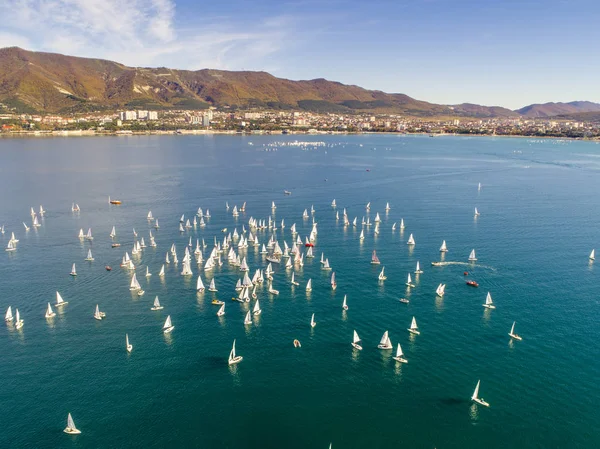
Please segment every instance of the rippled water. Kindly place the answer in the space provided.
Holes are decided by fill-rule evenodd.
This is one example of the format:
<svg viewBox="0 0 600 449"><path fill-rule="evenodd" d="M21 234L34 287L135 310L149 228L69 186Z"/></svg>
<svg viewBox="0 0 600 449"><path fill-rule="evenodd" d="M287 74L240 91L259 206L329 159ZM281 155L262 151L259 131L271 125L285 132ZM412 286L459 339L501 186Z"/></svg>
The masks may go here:
<svg viewBox="0 0 600 449"><path fill-rule="evenodd" d="M399 446L421 448L584 448L600 446L598 327L598 268L588 262L588 253L599 245L600 146L594 143L547 140L361 135L357 136L224 136L20 139L0 140L0 220L7 232L0 240L5 247L12 231L21 239L16 252L0 254L0 310L18 307L26 324L19 332L11 325L0 325L1 447L102 447L327 448L390 448ZM313 204L319 231L314 258L295 271L300 287L290 287L291 272L277 266L273 286L282 292L277 298L258 288L263 313L247 328L242 321L249 306L230 301L240 272L226 263L212 273L201 272L205 285L214 276L219 293L195 293L196 264L193 279L180 276L181 266L168 265L164 281L157 274L172 243L177 245L180 261L189 238L222 239L221 228L238 229L251 217L267 219L273 200L277 205L275 220L285 219L286 228L276 236L291 245L290 227L294 221L302 237L310 232L311 220L303 220L302 212ZM130 274L119 267L120 258L133 247L133 227L148 243L148 209L160 220L156 249L146 248L135 262L145 296L130 294ZM179 215L191 217L198 207L211 209L207 227L178 233ZM401 366L376 345L386 329L394 345L400 341L409 363ZM377 211L382 219L379 236L369 227L364 241L358 240L361 219L370 200L372 221ZM30 222L29 207L43 204L47 212L40 228L25 232L21 221ZM44 319L45 307L58 290L68 302L52 321ZM330 205L332 198L358 220L359 228L345 227ZM320 268L321 251L328 257L339 283L336 292L329 289L329 273ZM256 248L244 250L252 272L267 265ZM462 263L431 267L443 239L449 245L445 260ZM382 284L376 279L380 269L368 263L375 248L389 278ZM244 361L231 369L226 362L233 338ZM83 434L73 437L62 433L69 411ZM419 259L424 270L409 293L404 284ZM478 379L489 410L469 402ZM247 201L247 211L235 220L225 208L226 201L232 206ZM78 229L91 227L95 238L91 244L77 240ZM213 296L226 300L226 316L217 319ZM362 338L364 350L356 353L350 345L354 328ZM523 342L511 342L507 334L514 319ZM169 313L176 329L166 337L160 327ZM422 333L414 338L406 331L414 315ZM108 235L115 224L121 248L112 249ZM498 308L490 311L481 306L489 290ZM465 286L464 270L480 283L479 289ZM437 300L434 291L438 283L447 283L445 298ZM101 322L92 318L96 303L108 316ZM160 312L149 311L156 294L165 308ZM296 140L321 142L325 145L283 145ZM403 217L407 228L401 233L390 228ZM466 264L470 249L477 249L478 262ZM124 350L126 332L135 348L130 355ZM107 195L123 200L123 206L108 205ZM311 277L314 291L307 295L303 285ZM79 276L68 276L72 262L77 263ZM412 250L405 243L412 232L417 242ZM83 262L90 246L96 261ZM72 201L81 205L80 214L70 212ZM349 311L340 309L344 295L348 296ZM271 234L258 232L262 244ZM313 312L318 326L308 326ZM146 265L154 275L145 279ZM291 346L296 337L303 348Z"/></svg>

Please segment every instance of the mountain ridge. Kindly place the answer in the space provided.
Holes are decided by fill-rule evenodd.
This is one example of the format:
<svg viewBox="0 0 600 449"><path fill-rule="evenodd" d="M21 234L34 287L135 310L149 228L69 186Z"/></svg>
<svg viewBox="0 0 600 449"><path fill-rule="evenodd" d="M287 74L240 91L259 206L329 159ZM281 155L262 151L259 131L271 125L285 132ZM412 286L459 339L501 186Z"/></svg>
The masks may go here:
<svg viewBox="0 0 600 449"><path fill-rule="evenodd" d="M277 77L265 71L229 71L213 69L181 70L162 67L130 67L115 61L25 50L18 47L0 48L0 103L24 112L65 113L126 109L204 109L210 106L236 108L300 109L317 112L355 113L359 112L392 113L420 117L444 116L485 118L504 117L529 117L546 116L543 108L526 107L516 111L497 106L485 106L466 103L455 105L442 105L422 101L401 93L388 93L320 78L296 81ZM555 115L600 110L600 105L589 102L578 102L582 105L550 109L560 111Z"/></svg>

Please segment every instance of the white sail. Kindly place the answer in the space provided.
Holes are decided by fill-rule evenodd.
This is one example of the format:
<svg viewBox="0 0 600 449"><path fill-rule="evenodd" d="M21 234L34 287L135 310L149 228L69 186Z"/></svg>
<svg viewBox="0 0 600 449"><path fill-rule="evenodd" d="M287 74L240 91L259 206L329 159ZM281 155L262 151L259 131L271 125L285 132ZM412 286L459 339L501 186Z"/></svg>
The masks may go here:
<svg viewBox="0 0 600 449"><path fill-rule="evenodd" d="M130 287L129 289L133 291L133 290L137 290L141 288L139 283L137 280L136 274L134 273L132 278L131 280Z"/></svg>
<svg viewBox="0 0 600 449"><path fill-rule="evenodd" d="M383 335L378 346L379 349L392 349L392 346L388 331L386 330Z"/></svg>
<svg viewBox="0 0 600 449"><path fill-rule="evenodd" d="M257 299L253 309L253 314L255 315L259 315L262 311L259 304L259 300Z"/></svg>
<svg viewBox="0 0 600 449"><path fill-rule="evenodd" d="M236 353L235 346L236 340L234 340L233 343L232 348L230 352L228 361L229 365L232 365L241 362L243 358L241 356L237 356Z"/></svg>
<svg viewBox="0 0 600 449"><path fill-rule="evenodd" d="M164 264L163 264L159 273L159 277L160 275L161 277L165 275L165 268Z"/></svg>
<svg viewBox="0 0 600 449"><path fill-rule="evenodd" d="M590 252L589 259L591 260L595 260L595 249L592 249L591 254Z"/></svg>
<svg viewBox="0 0 600 449"><path fill-rule="evenodd" d="M70 413L69 412L67 422L67 426L64 430L65 433L70 434L80 434L81 432L80 430L76 428L74 421Z"/></svg>
<svg viewBox="0 0 600 449"><path fill-rule="evenodd" d="M56 315L51 306L49 302L47 305L47 309L45 315L46 318L50 318Z"/></svg>
<svg viewBox="0 0 600 449"><path fill-rule="evenodd" d="M411 233L407 242L408 245L415 245L415 240L412 233Z"/></svg>
<svg viewBox="0 0 600 449"><path fill-rule="evenodd" d="M480 214L478 211L477 207L475 207L474 210L474 214L475 216L479 216Z"/></svg>
<svg viewBox="0 0 600 449"><path fill-rule="evenodd" d="M172 331L174 328L174 326L172 324L171 318L169 314L163 326L163 331L164 333L168 333Z"/></svg>
<svg viewBox="0 0 600 449"><path fill-rule="evenodd" d="M87 257L84 259L87 261L93 261L94 259L92 255L92 252L90 248L88 251Z"/></svg>
<svg viewBox="0 0 600 449"><path fill-rule="evenodd" d="M364 240L365 238L364 233L364 229L362 230L361 231L359 238L360 240Z"/></svg>
<svg viewBox="0 0 600 449"><path fill-rule="evenodd" d="M477 260L475 250L473 249L470 254L468 260L471 261L475 261Z"/></svg>
<svg viewBox="0 0 600 449"><path fill-rule="evenodd" d="M126 348L127 352L131 352L133 348L129 341L128 334L126 334Z"/></svg>
<svg viewBox="0 0 600 449"><path fill-rule="evenodd" d="M163 309L163 306L161 306L158 296L156 296L154 301L153 304L153 308L152 306L151 310L159 310Z"/></svg>
<svg viewBox="0 0 600 449"><path fill-rule="evenodd" d="M219 309L217 313L217 316L223 316L225 313L225 304L223 303Z"/></svg>
<svg viewBox="0 0 600 449"><path fill-rule="evenodd" d="M421 268L420 270L420 264L418 260L416 264L415 274L421 274L422 272Z"/></svg>
<svg viewBox="0 0 600 449"><path fill-rule="evenodd" d="M490 293L488 292L486 296L485 304L483 304L483 306L490 309L494 309L495 308L495 304L494 306L493 301Z"/></svg>
<svg viewBox="0 0 600 449"><path fill-rule="evenodd" d="M344 295L343 303L342 306L343 310L348 310L347 299L347 295Z"/></svg>
<svg viewBox="0 0 600 449"><path fill-rule="evenodd" d="M417 323L415 317L413 317L411 323L410 328L408 329L411 333L419 335L420 333L418 329Z"/></svg>
<svg viewBox="0 0 600 449"><path fill-rule="evenodd" d="M310 323L311 327L315 327L316 325L315 319L313 318L315 318L315 314L313 313L311 317L311 321Z"/></svg>
<svg viewBox="0 0 600 449"><path fill-rule="evenodd" d="M100 311L99 310L99 306L97 303L94 315L94 318L98 320L102 320L103 317L102 316Z"/></svg>
<svg viewBox="0 0 600 449"><path fill-rule="evenodd" d="M116 230L115 226L113 226L111 232L109 236L112 238L116 237Z"/></svg>
<svg viewBox="0 0 600 449"><path fill-rule="evenodd" d="M5 320L6 322L10 322L13 321L12 307L10 306L9 306L5 315Z"/></svg>
<svg viewBox="0 0 600 449"><path fill-rule="evenodd" d="M312 281L313 280L309 279L306 285L306 290L307 292L312 291Z"/></svg>
<svg viewBox="0 0 600 449"><path fill-rule="evenodd" d="M382 267L382 269L378 277L379 280L386 280L387 278L384 273L385 267Z"/></svg>
<svg viewBox="0 0 600 449"><path fill-rule="evenodd" d="M353 343L358 343L360 340L360 338L355 329L353 332Z"/></svg>
<svg viewBox="0 0 600 449"><path fill-rule="evenodd" d="M478 395L480 386L480 380L478 380L478 381L471 399L473 400L478 399Z"/></svg>
<svg viewBox="0 0 600 449"><path fill-rule="evenodd" d="M72 265L72 269L70 274L73 276L76 276L77 274L76 269L76 265L75 263Z"/></svg>
<svg viewBox="0 0 600 449"><path fill-rule="evenodd" d="M449 251L447 249L446 241L444 239L443 241L439 251L441 252L445 252Z"/></svg>
<svg viewBox="0 0 600 449"><path fill-rule="evenodd" d="M57 307L60 306L67 304L68 302L64 300L58 291L56 293L56 304L55 304Z"/></svg>
<svg viewBox="0 0 600 449"><path fill-rule="evenodd" d="M397 345L396 357L399 358L403 356L404 355L401 346L399 342Z"/></svg>
<svg viewBox="0 0 600 449"><path fill-rule="evenodd" d="M411 275L412 274L408 273L406 285L410 287L413 287Z"/></svg>
<svg viewBox="0 0 600 449"><path fill-rule="evenodd" d="M213 278L210 283L208 291L216 292L217 291L215 283L215 279Z"/></svg>
<svg viewBox="0 0 600 449"><path fill-rule="evenodd" d="M245 316L244 323L245 325L252 324L251 313L249 310Z"/></svg>
<svg viewBox="0 0 600 449"><path fill-rule="evenodd" d="M205 287L202 280L200 275L199 275L197 280L197 284L196 289L200 292L205 290Z"/></svg>

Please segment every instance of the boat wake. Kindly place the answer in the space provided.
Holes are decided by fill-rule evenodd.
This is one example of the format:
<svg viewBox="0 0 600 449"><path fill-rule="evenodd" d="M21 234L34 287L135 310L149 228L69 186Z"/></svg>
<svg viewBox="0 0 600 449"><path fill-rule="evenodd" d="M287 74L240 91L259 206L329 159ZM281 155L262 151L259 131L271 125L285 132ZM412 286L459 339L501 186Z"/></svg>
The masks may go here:
<svg viewBox="0 0 600 449"><path fill-rule="evenodd" d="M489 269L487 270L498 271L493 267L479 264L475 264L471 262L448 261L443 261L445 262L435 262L435 266L459 265L464 266L474 266L478 268Z"/></svg>

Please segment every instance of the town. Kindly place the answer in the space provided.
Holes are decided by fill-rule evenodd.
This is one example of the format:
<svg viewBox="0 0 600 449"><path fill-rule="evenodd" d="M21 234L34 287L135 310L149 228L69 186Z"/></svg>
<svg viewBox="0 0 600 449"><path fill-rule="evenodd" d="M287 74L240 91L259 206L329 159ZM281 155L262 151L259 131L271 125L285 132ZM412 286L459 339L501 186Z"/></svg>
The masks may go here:
<svg viewBox="0 0 600 449"><path fill-rule="evenodd" d="M305 111L237 110L212 108L201 110L164 110L160 111L138 110L128 110L108 113L104 112L65 115L49 114L45 115L17 113L0 105L0 135L36 135L57 134L62 135L176 133L182 134L207 133L358 133L366 132L421 133L433 136L444 134L546 137L588 139L600 139L600 121L578 121L555 118L526 118L522 117L498 118L446 117L412 117L394 114L366 113L349 114L331 113L318 113Z"/></svg>

